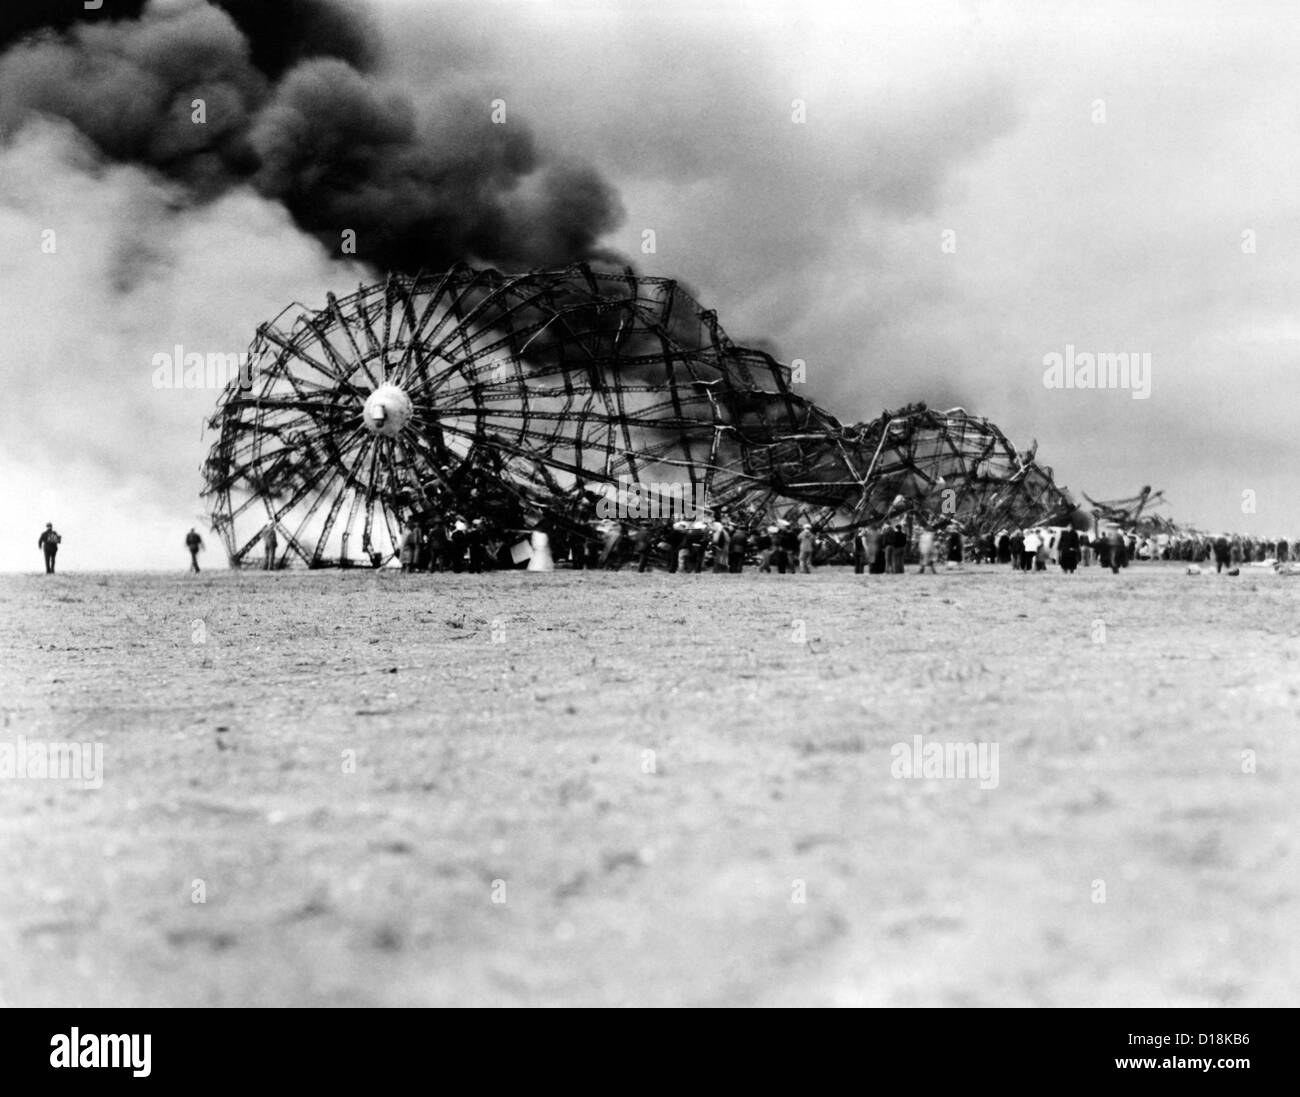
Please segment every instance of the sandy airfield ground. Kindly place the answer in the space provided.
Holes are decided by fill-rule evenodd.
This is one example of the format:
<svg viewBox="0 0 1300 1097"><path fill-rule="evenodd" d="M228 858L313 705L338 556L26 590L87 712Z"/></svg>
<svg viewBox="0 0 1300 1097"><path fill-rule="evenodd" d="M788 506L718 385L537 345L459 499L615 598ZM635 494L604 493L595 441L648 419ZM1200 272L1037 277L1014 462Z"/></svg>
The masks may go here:
<svg viewBox="0 0 1300 1097"><path fill-rule="evenodd" d="M0 780L0 999L11 1005L549 1004L1300 1005L1298 806L1300 795L1300 581L1259 573L1189 578L1177 566L1139 565L1115 578L1094 567L1072 578L979 567L933 577L858 577L838 567L807 577L584 573L405 576L391 572L17 575L0 578L0 740L102 742L103 788L49 780ZM998 744L1000 781L892 778L891 746L914 737Z"/></svg>

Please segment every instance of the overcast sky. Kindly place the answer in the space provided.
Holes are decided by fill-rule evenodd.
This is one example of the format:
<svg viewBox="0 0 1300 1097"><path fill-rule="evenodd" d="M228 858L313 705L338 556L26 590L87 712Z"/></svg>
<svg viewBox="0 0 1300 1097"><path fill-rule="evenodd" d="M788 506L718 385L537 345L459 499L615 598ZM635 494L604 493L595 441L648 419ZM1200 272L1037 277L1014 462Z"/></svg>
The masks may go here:
<svg viewBox="0 0 1300 1097"><path fill-rule="evenodd" d="M604 241L649 274L679 277L736 339L807 363L807 393L848 424L916 399L989 417L1022 448L1036 438L1059 483L1101 499L1134 494L1147 482L1167 492L1171 517L1215 528L1300 537L1299 450L1294 412L1300 333L1294 302L1300 240L1300 12L1286 3L776 3L434 3L385 0L371 4L388 53L384 75L435 119L452 87L472 102L501 98L549 154L591 163L619 193L625 219ZM183 566L183 532L202 518L200 465L211 441L200 430L216 394L152 389L150 356L175 344L235 351L294 298L313 305L369 276L360 266L335 261L276 204L242 188L195 208L144 167L104 165L64 125L34 121L0 150L0 363L6 390L0 422L0 569L38 569L37 534L48 519L62 529L68 568ZM1075 351L1150 354L1151 393L1045 389L1044 356ZM58 255L40 252L42 230L58 230ZM221 566L219 544L209 536L209 565ZM654 230L655 253L642 252L644 230ZM1254 492L1255 513L1243 513L1243 492Z"/></svg>

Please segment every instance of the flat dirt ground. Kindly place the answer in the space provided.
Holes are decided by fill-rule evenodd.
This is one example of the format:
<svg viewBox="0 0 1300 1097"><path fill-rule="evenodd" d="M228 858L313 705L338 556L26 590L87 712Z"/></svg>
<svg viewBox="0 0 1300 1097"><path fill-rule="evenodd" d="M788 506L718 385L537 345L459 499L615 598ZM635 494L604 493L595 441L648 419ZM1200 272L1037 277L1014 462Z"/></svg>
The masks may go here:
<svg viewBox="0 0 1300 1097"><path fill-rule="evenodd" d="M998 566L899 578L827 568L805 577L556 572L404 576L396 572L29 575L0 577L0 741L102 743L102 789L66 780L0 779L0 998L10 1005L1300 1005L1298 807L1300 800L1300 582L1262 571L1231 578L1157 565L1023 575ZM998 787L970 779L894 778L892 747L916 737L998 745Z"/></svg>

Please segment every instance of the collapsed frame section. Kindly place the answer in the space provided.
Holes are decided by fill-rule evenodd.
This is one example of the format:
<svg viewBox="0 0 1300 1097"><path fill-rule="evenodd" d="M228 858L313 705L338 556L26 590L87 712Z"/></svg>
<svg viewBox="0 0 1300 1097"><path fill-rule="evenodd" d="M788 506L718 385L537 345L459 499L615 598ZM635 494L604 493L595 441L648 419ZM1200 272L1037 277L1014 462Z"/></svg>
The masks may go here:
<svg viewBox="0 0 1300 1097"><path fill-rule="evenodd" d="M258 330L250 352L253 388L229 387L208 425L218 435L203 468L213 521L233 566L243 565L274 530L275 566L294 560L310 567L381 566L397 556L402 525L462 515L485 518L501 531L524 531L543 518L578 531L587 526L597 500L629 482L687 497L757 522L798 511L829 533L912 512L950 519L973 531L1042 520L1072 505L1032 454L1018 454L998 428L959 409L939 413L916 404L851 428L791 390L790 370L765 353L733 344L710 312L670 280L594 270L586 264L514 275L460 265L437 275L396 275L313 311L297 304ZM365 419L366 400L379 386L393 386L410 399L411 415L397 430L378 432Z"/></svg>

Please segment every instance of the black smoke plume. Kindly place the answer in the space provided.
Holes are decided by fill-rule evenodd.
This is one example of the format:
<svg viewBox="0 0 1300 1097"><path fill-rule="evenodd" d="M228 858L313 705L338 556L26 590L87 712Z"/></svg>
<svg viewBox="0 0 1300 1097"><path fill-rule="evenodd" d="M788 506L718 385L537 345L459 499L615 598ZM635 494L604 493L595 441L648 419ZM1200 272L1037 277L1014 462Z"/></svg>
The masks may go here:
<svg viewBox="0 0 1300 1097"><path fill-rule="evenodd" d="M463 258L513 270L585 259L609 258L598 243L623 217L616 193L592 167L541 151L523 120L513 117L494 125L490 98L466 99L463 92L438 94L436 117L422 117L407 97L382 82L382 49L362 8L327 0L107 0L97 11L56 0L0 15L0 140L9 140L34 116L66 120L108 160L145 166L182 185L190 201L205 202L244 184L283 204L298 225L342 257L345 232L355 233L355 258L382 270L438 269ZM195 100L203 100L206 121L194 122Z"/></svg>

